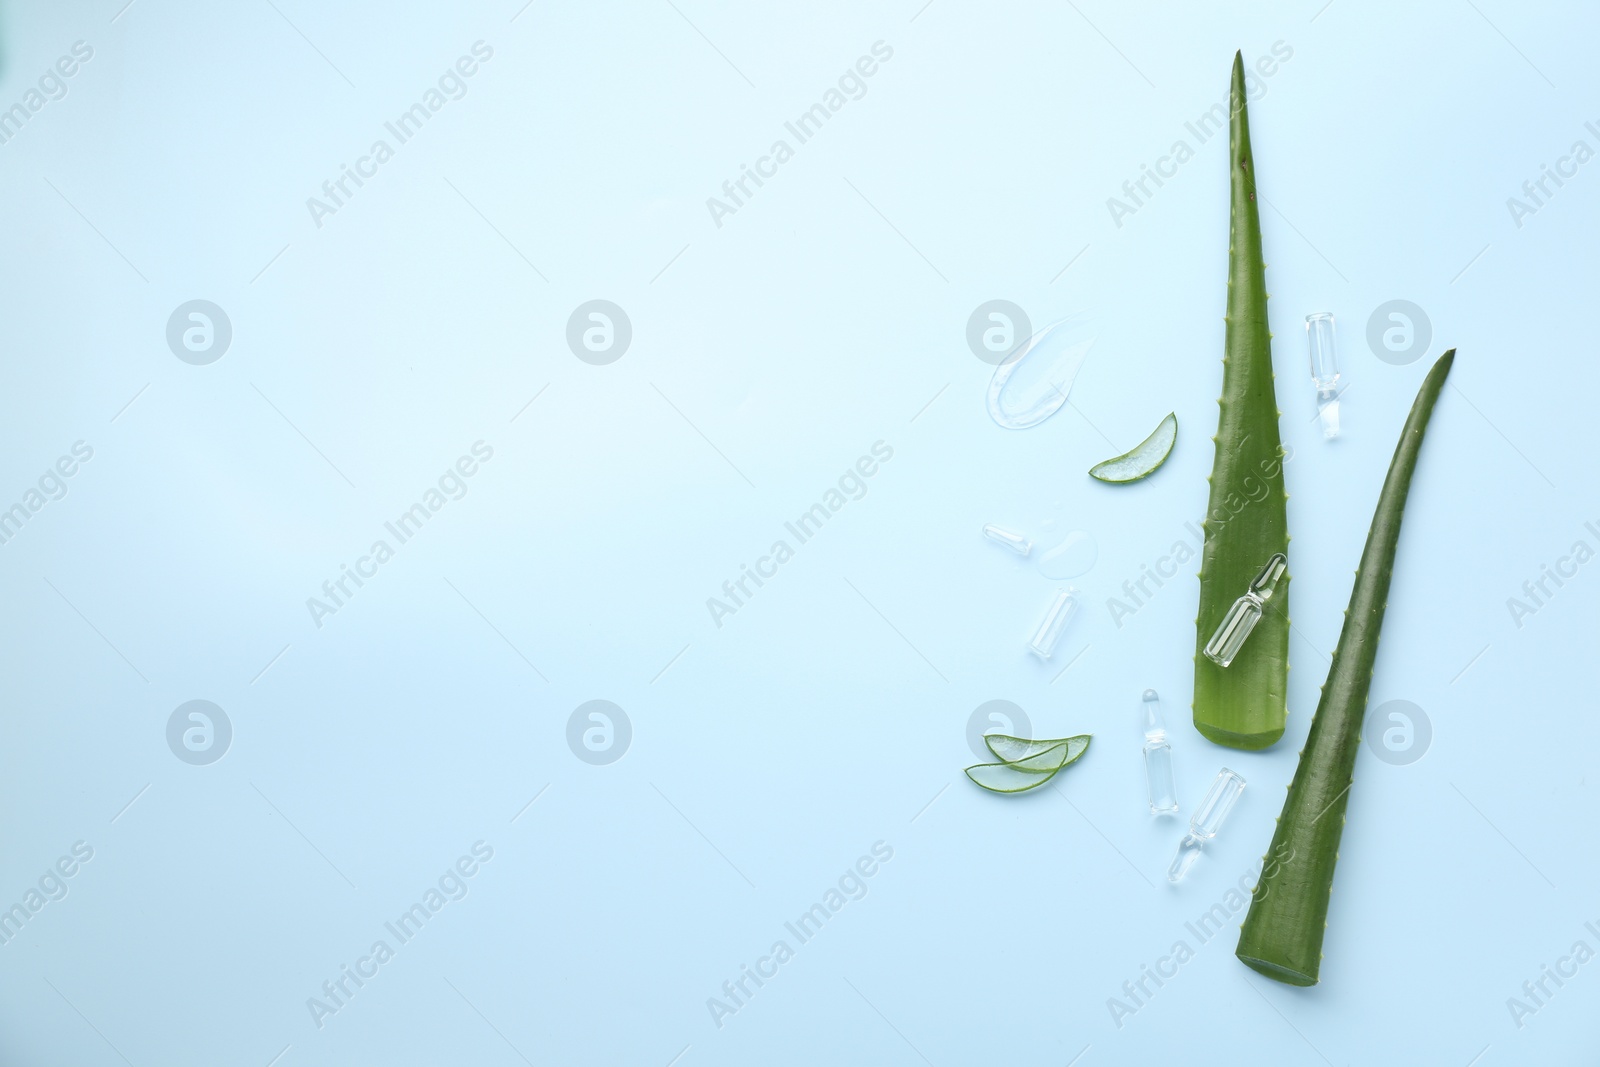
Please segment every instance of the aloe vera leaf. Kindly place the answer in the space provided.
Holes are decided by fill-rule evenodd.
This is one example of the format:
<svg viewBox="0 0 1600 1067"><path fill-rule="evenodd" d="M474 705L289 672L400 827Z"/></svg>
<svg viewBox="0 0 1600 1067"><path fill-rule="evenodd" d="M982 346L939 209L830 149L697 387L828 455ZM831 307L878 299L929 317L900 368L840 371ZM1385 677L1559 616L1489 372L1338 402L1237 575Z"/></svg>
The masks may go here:
<svg viewBox="0 0 1600 1067"><path fill-rule="evenodd" d="M1261 233L1241 55L1236 54L1232 73L1230 134L1231 222L1223 384L1202 556L1196 647L1193 717L1196 730L1215 743L1241 749L1263 749L1278 741L1286 724L1289 627L1288 610L1289 575L1285 573L1275 589L1273 604L1231 666L1223 669L1201 654L1203 648L1232 605L1271 556L1288 551L1287 510L1271 357Z"/></svg>
<svg viewBox="0 0 1600 1067"><path fill-rule="evenodd" d="M1059 745L1068 745L1062 766L1072 763L1082 755L1089 745L1091 735L1077 735L1066 738L1031 740L998 733L983 735L986 745L996 758L1006 763L1016 764L1037 756Z"/></svg>
<svg viewBox="0 0 1600 1067"><path fill-rule="evenodd" d="M1021 761L974 765L965 769L965 773L974 783L987 790L1004 793L1018 793L1039 787L1046 783L1065 765L1069 746L1065 743L1060 743L1042 753Z"/></svg>
<svg viewBox="0 0 1600 1067"><path fill-rule="evenodd" d="M1300 760L1277 824L1264 866L1235 951L1241 961L1265 975L1288 984L1310 986L1318 981L1331 887L1384 615L1407 495L1427 425L1454 358L1454 348L1443 355L1428 373L1407 419L1380 494L1339 639Z"/></svg>
<svg viewBox="0 0 1600 1067"><path fill-rule="evenodd" d="M1178 428L1175 413L1169 413L1146 439L1134 448L1125 453L1096 465L1088 472L1090 476L1104 482L1115 484L1124 484L1142 480L1163 465L1171 452L1176 440Z"/></svg>

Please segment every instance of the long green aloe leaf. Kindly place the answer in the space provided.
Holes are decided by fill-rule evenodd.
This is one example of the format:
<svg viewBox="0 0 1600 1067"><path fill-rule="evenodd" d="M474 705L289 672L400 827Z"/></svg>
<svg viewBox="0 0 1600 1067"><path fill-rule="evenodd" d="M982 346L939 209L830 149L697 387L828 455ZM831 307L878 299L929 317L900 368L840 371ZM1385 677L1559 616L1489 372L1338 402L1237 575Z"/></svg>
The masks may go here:
<svg viewBox="0 0 1600 1067"><path fill-rule="evenodd" d="M1286 720L1289 628L1287 573L1279 581L1269 609L1230 668L1220 668L1200 652L1235 601L1274 553L1288 553L1287 511L1267 317L1267 294L1242 58L1235 54L1230 99L1231 219L1223 385L1203 548L1197 628L1193 717L1198 732L1218 744L1241 749L1265 749L1283 736Z"/></svg>
<svg viewBox="0 0 1600 1067"><path fill-rule="evenodd" d="M1331 887L1387 599L1407 495L1427 425L1454 358L1453 348L1440 358L1425 379L1406 422L1381 491L1340 636L1313 721L1269 849L1270 857L1253 895L1236 950L1239 959L1261 973L1285 983L1307 986L1317 983Z"/></svg>

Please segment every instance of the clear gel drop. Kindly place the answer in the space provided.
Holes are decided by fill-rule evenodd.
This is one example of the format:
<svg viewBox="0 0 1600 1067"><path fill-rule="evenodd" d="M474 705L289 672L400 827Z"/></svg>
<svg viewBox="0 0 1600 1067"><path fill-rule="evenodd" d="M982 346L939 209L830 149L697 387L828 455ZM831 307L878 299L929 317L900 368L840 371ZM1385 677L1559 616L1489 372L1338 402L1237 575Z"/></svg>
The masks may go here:
<svg viewBox="0 0 1600 1067"><path fill-rule="evenodd" d="M987 408L995 423L1010 429L1024 429L1040 424L1063 406L1075 378L1096 338L1093 325L1085 314L1069 316L1044 328L1032 336L1013 354L996 367L986 397Z"/></svg>

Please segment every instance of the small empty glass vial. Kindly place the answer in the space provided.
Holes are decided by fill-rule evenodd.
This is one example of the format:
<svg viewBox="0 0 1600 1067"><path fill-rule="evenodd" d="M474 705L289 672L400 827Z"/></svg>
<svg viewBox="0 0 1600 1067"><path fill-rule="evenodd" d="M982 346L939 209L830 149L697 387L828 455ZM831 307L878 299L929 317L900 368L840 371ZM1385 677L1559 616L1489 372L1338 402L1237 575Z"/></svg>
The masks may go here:
<svg viewBox="0 0 1600 1067"><path fill-rule="evenodd" d="M1022 535L993 524L987 524L981 529L984 537L1011 550L1020 556L1028 556L1033 546L1031 541Z"/></svg>
<svg viewBox="0 0 1600 1067"><path fill-rule="evenodd" d="M1143 749L1149 806L1152 815L1174 815L1179 812L1179 806L1174 783L1171 747L1168 741L1158 694L1152 689L1146 689L1142 698L1142 712L1145 741Z"/></svg>
<svg viewBox="0 0 1600 1067"><path fill-rule="evenodd" d="M1214 838L1235 805L1246 786L1245 780L1233 771L1225 767L1220 770L1203 800L1192 816L1189 831L1180 842L1167 874L1168 881L1175 884L1183 879L1200 855L1205 843Z"/></svg>
<svg viewBox="0 0 1600 1067"><path fill-rule="evenodd" d="M1040 658L1046 660L1051 658L1068 622L1078 606L1078 589L1068 586L1057 592L1048 610L1028 645L1029 649Z"/></svg>
<svg viewBox="0 0 1600 1067"><path fill-rule="evenodd" d="M1278 581L1286 569L1286 556L1281 552L1272 556L1245 593L1231 607L1221 624L1203 650L1206 656L1221 667L1228 668L1263 615L1263 603L1272 596Z"/></svg>
<svg viewBox="0 0 1600 1067"><path fill-rule="evenodd" d="M1307 316L1306 321L1310 373L1317 392L1319 416L1325 439L1337 438L1340 432L1339 409L1336 387L1340 377L1336 356L1334 315L1328 312L1319 312Z"/></svg>

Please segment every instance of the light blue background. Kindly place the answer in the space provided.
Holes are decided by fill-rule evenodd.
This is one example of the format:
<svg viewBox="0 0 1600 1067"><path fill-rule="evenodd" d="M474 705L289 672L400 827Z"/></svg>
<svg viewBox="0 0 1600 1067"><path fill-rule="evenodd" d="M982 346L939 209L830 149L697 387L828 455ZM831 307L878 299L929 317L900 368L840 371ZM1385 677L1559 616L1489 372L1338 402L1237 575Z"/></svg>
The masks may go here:
<svg viewBox="0 0 1600 1067"><path fill-rule="evenodd" d="M0 953L0 1061L17 1064L989 1063L1575 1063L1592 1042L1600 963L1590 963L1519 1030L1505 1003L1598 923L1593 718L1600 564L1589 564L1519 629L1505 603L1600 521L1590 438L1599 163L1591 163L1519 229L1505 203L1599 119L1592 8L1470 2L1189 5L798 4L761 10L706 1L325 5L102 0L5 5L0 108L81 39L95 55L0 152L6 214L0 498L8 506L80 438L95 456L0 552L7 696L0 907L82 839L95 855ZM1293 50L1251 107L1260 176L1295 568L1289 733L1261 755L1211 747L1186 724L1197 583L1185 572L1118 629L1104 603L1204 511L1218 392L1227 235L1225 151L1215 139L1119 228L1105 204L1224 93L1235 48L1252 61L1280 41ZM1259 859L1303 741L1384 470L1421 375L1447 345L1461 349L1413 487L1372 698L1413 700L1433 721L1432 748L1407 767L1360 756L1318 989L1289 990L1244 969L1220 935L1119 1029L1106 1006ZM1037 322L1089 308L1106 326L1063 412L1029 432L998 429L981 404L991 369L965 348L967 315L993 297L1017 301ZM1223 764L1251 783L1216 845L1178 890L1161 877L1181 827L1145 815L1135 709L1147 685L1166 696L1185 816ZM993 797L965 781L967 717L997 697L1025 707L1038 734L1095 733L1083 762L1039 796ZM985 521L1036 530L1090 533L1099 553L1061 656L1044 666L1022 647L1054 584L977 535ZM345 608L316 628L304 603L480 439L495 457ZM314 225L305 203L479 39L494 57L339 213ZM705 604L880 439L894 459L736 615L714 626ZM320 1030L305 1005L478 839L495 857ZM894 850L869 885L720 1029L705 1006L878 840ZM741 209L716 227L704 204L881 39L894 58ZM1339 316L1346 436L1327 445L1316 428L1300 322L1314 309ZM566 349L567 316L592 297L625 307L635 339L618 363L591 367ZM1170 409L1183 427L1170 463L1142 486L1106 488L1081 472L1137 441ZM191 367L166 348L167 316L194 297L225 308L235 339L219 363ZM1391 298L1417 302L1434 328L1427 359L1393 367L1365 345L1367 316ZM167 716L191 698L219 703L235 729L223 760L190 767L166 747ZM634 739L620 762L591 767L566 746L567 716L596 697L626 709Z"/></svg>

